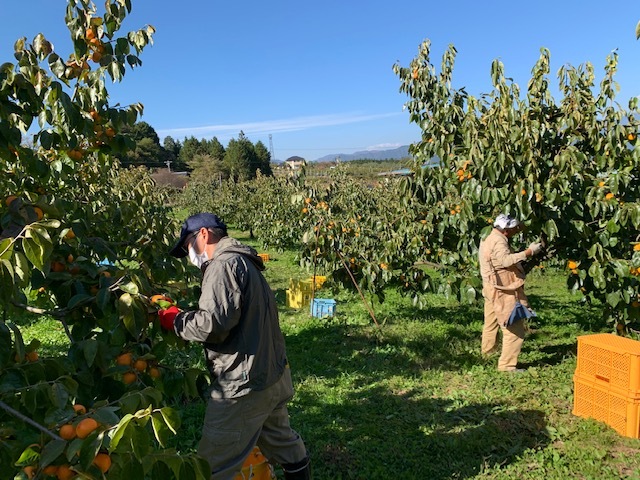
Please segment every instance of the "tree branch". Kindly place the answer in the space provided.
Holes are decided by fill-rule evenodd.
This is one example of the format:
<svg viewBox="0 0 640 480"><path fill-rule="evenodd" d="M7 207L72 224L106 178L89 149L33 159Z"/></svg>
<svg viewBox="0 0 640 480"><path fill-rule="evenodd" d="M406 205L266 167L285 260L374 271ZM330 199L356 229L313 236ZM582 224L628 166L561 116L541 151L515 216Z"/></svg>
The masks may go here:
<svg viewBox="0 0 640 480"><path fill-rule="evenodd" d="M52 432L43 426L34 421L30 418L24 415L11 407L2 401L0 401L0 408L22 421L41 431L55 440L64 441L61 437Z"/></svg>
<svg viewBox="0 0 640 480"><path fill-rule="evenodd" d="M378 322L372 309L367 302L356 280L351 271L348 267L341 253L337 249L336 251L343 265L360 295L361 298L371 317L376 325L379 329L381 328Z"/></svg>

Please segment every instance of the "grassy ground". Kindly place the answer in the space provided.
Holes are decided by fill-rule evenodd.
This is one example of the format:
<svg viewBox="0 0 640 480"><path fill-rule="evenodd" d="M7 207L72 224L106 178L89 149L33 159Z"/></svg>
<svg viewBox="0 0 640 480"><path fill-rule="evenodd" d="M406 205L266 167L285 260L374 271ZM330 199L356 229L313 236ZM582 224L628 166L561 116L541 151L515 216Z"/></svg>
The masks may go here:
<svg viewBox="0 0 640 480"><path fill-rule="evenodd" d="M269 252L273 260L267 263L267 275L281 304L281 322L285 333L297 391L290 409L293 426L302 434L313 456L315 479L465 478L598 479L640 478L640 441L622 437L604 424L573 416L573 375L576 365L576 336L610 330L601 320L599 308L586 306L566 290L562 273L537 271L530 275L527 289L530 301L539 314L524 345L520 366L528 370L522 374L505 374L496 371L497 358L482 359L479 349L482 315L480 306L465 306L438 296L431 297L428 308L416 310L408 299L390 292L385 303L374 307L381 329L376 328L358 295L342 291L335 295L322 289L316 296L335 298L338 303L334 319L313 319L306 310L296 311L285 307L285 290L290 277L306 275L297 268L294 255Z"/></svg>
<svg viewBox="0 0 640 480"><path fill-rule="evenodd" d="M598 307L588 307L566 291L561 273L537 271L531 274L527 286L529 300L539 314L525 342L519 365L528 370L521 374L507 374L496 371L497 357L483 359L479 351L482 312L480 306L465 306L438 296L431 297L428 308L416 310L409 300L390 291L385 304L373 306L381 328L375 326L358 296L345 291L320 290L316 296L337 299L336 317L328 319L311 318L307 309L296 310L285 307L285 294L289 278L309 276L297 266L293 253L271 252L266 273L280 305L281 323L286 339L297 393L290 405L291 424L302 435L312 455L314 479L568 479L605 479L640 478L640 441L622 437L604 424L572 416L574 371L576 364L576 336L610 330L600 320ZM174 443L184 451L196 449L203 412L202 402L182 407L184 425ZM58 337L52 325L34 323L25 334L38 336L54 350ZM194 361L201 362L201 350L197 346L190 352ZM245 236L237 235L243 241L251 243Z"/></svg>

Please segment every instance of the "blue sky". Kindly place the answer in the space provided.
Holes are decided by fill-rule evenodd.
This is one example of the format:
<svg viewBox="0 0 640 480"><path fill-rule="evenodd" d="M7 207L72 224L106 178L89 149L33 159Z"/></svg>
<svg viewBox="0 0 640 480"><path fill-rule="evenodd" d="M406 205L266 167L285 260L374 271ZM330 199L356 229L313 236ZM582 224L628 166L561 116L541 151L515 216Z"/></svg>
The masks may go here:
<svg viewBox="0 0 640 480"><path fill-rule="evenodd" d="M194 0L182 2L159 0L132 0L133 10L122 30L131 31L150 23L157 29L153 46L142 52L143 67L127 72L123 82L109 87L111 104L141 102L145 107L142 119L152 125L162 139L169 134L178 141L192 135L198 138L216 137L225 145L242 130L252 142L262 141L268 147L271 134L275 159L283 160L296 154L311 161L324 155L403 146L419 140L421 134L402 107L408 98L398 92L400 83L392 70L394 62L406 67L417 54L420 43L427 38L432 41L432 60L439 70L440 57L450 43L458 50L453 83L473 95L491 91L490 68L492 60L498 58L505 64L505 72L524 90L541 47L551 50L552 84L556 84L555 73L563 63L577 66L590 60L600 81L607 54L617 49L620 58L617 80L622 88L617 100L625 106L629 98L640 94L640 41L635 41L635 29L640 13L628 5L598 1L450 1L406 0L401 3L377 0L325 0L319 3L288 0L258 1L236 1ZM3 26L0 30L0 63L13 60L13 42L22 35L30 39L41 31L66 58L71 45L64 21L66 0L4 0L0 5Z"/></svg>

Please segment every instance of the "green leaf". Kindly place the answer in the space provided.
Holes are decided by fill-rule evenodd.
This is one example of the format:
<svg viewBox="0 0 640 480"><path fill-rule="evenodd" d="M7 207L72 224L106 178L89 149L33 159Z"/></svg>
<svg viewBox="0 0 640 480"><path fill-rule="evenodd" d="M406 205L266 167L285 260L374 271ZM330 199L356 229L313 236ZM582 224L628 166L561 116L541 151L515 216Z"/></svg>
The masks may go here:
<svg viewBox="0 0 640 480"><path fill-rule="evenodd" d="M604 279L603 271L599 263L595 262L589 267L588 272L593 281L594 285L597 289L604 289L606 286L605 277Z"/></svg>
<svg viewBox="0 0 640 480"><path fill-rule="evenodd" d="M0 259L9 260L11 259L13 253L14 243L12 238L5 238L0 241Z"/></svg>
<svg viewBox="0 0 640 480"><path fill-rule="evenodd" d="M107 288L101 288L96 295L96 299L97 305L100 310L104 312L108 309L111 299L111 291Z"/></svg>
<svg viewBox="0 0 640 480"><path fill-rule="evenodd" d="M93 416L98 422L107 425L115 425L120 422L120 418L115 412L119 410L119 408L114 406L107 406L105 407L101 407L96 410Z"/></svg>
<svg viewBox="0 0 640 480"><path fill-rule="evenodd" d="M141 404L141 397L139 392L133 392L129 395L125 395L118 400L123 411L128 413L135 412L140 408Z"/></svg>
<svg viewBox="0 0 640 480"><path fill-rule="evenodd" d="M66 457L69 461L77 457L82 448L85 439L76 438L69 443L68 443L67 447L64 453Z"/></svg>
<svg viewBox="0 0 640 480"><path fill-rule="evenodd" d="M116 41L115 51L115 55L125 55L129 53L130 51L130 43L124 38L118 38Z"/></svg>
<svg viewBox="0 0 640 480"><path fill-rule="evenodd" d="M615 273L618 277L623 277L627 274L628 270L628 266L627 266L626 262L624 262L619 260L615 260L610 262L610 265L613 269Z"/></svg>
<svg viewBox="0 0 640 480"><path fill-rule="evenodd" d="M151 450L152 447L150 435L145 428L133 428L131 432L131 443L132 449L136 458L141 459L145 457Z"/></svg>
<svg viewBox="0 0 640 480"><path fill-rule="evenodd" d="M608 304L615 308L617 307L621 300L621 293L618 291L613 291L615 292L610 292L606 294L606 300Z"/></svg>
<svg viewBox="0 0 640 480"><path fill-rule="evenodd" d="M640 228L640 204L636 203L630 210L630 216L633 224L635 228Z"/></svg>
<svg viewBox="0 0 640 480"><path fill-rule="evenodd" d="M24 49L26 41L26 37L20 37L14 44L14 48L15 52L20 52L24 51Z"/></svg>
<svg viewBox="0 0 640 480"><path fill-rule="evenodd" d="M82 342L82 348L84 356L88 366L92 366L95 360L97 353L99 345L97 339L87 339Z"/></svg>
<svg viewBox="0 0 640 480"><path fill-rule="evenodd" d="M617 233L620 229L619 223L612 219L607 223L606 230L610 233Z"/></svg>
<svg viewBox="0 0 640 480"><path fill-rule="evenodd" d="M635 31L636 37L636 39L640 39L640 22L637 23Z"/></svg>
<svg viewBox="0 0 640 480"><path fill-rule="evenodd" d="M543 231L547 234L549 241L553 241L557 236L558 238L558 229L556 224L554 220L553 219L549 219L545 224L543 228Z"/></svg>
<svg viewBox="0 0 640 480"><path fill-rule="evenodd" d="M41 467L45 467L55 461L64 451L67 445L67 442L63 440L53 440L46 443L41 453L39 463Z"/></svg>
<svg viewBox="0 0 640 480"><path fill-rule="evenodd" d="M44 261L44 255L45 251L43 247L33 238L25 238L22 243L23 249L25 254L28 259L38 270L43 271ZM27 235L29 235L29 231L27 231Z"/></svg>
<svg viewBox="0 0 640 480"><path fill-rule="evenodd" d="M142 463L137 462L133 461L129 461L124 463L124 464L119 471L120 473L120 478L127 479L140 479L145 478L145 472Z"/></svg>
<svg viewBox="0 0 640 480"><path fill-rule="evenodd" d="M164 300L160 299L155 302L161 310L162 309L166 309L174 305L174 303Z"/></svg>
<svg viewBox="0 0 640 480"><path fill-rule="evenodd" d="M86 469L92 465L93 461L100 450L101 446L101 440L105 433L92 433L85 440L82 444L79 454L80 466Z"/></svg>
<svg viewBox="0 0 640 480"><path fill-rule="evenodd" d="M164 421L163 417L160 413L156 413L152 414L152 425L155 436L160 445L164 448L166 445L171 435L171 432Z"/></svg>
<svg viewBox="0 0 640 480"><path fill-rule="evenodd" d="M164 456L162 459L167 466L171 469L175 477L176 478L180 478L180 474L181 468L183 464L183 459L179 457L175 456Z"/></svg>
<svg viewBox="0 0 640 480"><path fill-rule="evenodd" d="M47 228L51 228L56 229L60 227L61 223L59 220L55 219L48 219L46 220L42 220L38 222L39 225Z"/></svg>
<svg viewBox="0 0 640 480"><path fill-rule="evenodd" d="M132 414L126 414L120 421L115 429L110 434L111 441L110 442L111 447L114 449L118 446L119 442L123 439L126 433L130 423L134 418Z"/></svg>
<svg viewBox="0 0 640 480"><path fill-rule="evenodd" d="M139 289L137 285L136 284L132 282L127 283L120 286L120 289L125 292L132 295L136 295L139 293Z"/></svg>
<svg viewBox="0 0 640 480"><path fill-rule="evenodd" d="M135 315L133 305L133 298L129 293L125 293L119 297L118 302L118 312L121 319L125 327L132 335L137 336L137 330L135 322Z"/></svg>
<svg viewBox="0 0 640 480"><path fill-rule="evenodd" d="M8 260L0 260L0 282L5 288L0 289L0 300L8 300L10 296L15 292L14 288L16 285L15 278L16 276L13 267L12 263Z"/></svg>
<svg viewBox="0 0 640 480"><path fill-rule="evenodd" d="M483 239L487 237L491 232L493 229L493 227L491 226L487 226L483 228L480 233L480 238Z"/></svg>
<svg viewBox="0 0 640 480"><path fill-rule="evenodd" d="M147 405L156 405L162 403L163 397L162 393L158 390L152 387L148 387L140 392L144 397L148 403Z"/></svg>
<svg viewBox="0 0 640 480"><path fill-rule="evenodd" d="M80 305L93 301L93 296L85 294L77 294L72 297L69 301L67 305L68 310L69 309L73 309Z"/></svg>
<svg viewBox="0 0 640 480"><path fill-rule="evenodd" d="M589 258L598 258L602 257L603 252L603 248L601 244L597 243L595 243L587 251Z"/></svg>
<svg viewBox="0 0 640 480"><path fill-rule="evenodd" d="M16 466L25 466L37 462L39 455L40 457L40 452L32 447L28 446L22 453L18 459L15 463Z"/></svg>
<svg viewBox="0 0 640 480"><path fill-rule="evenodd" d="M181 420L178 412L170 407L165 407L160 410L168 428L176 435L181 424Z"/></svg>
<svg viewBox="0 0 640 480"><path fill-rule="evenodd" d="M23 337L19 328L15 324L10 322L6 325L13 331L14 335L15 346L16 352L21 361L24 360L25 354L25 346Z"/></svg>
<svg viewBox="0 0 640 480"><path fill-rule="evenodd" d="M62 408L66 405L69 400L69 392L59 383L54 383L49 390L49 397L53 405L58 408Z"/></svg>

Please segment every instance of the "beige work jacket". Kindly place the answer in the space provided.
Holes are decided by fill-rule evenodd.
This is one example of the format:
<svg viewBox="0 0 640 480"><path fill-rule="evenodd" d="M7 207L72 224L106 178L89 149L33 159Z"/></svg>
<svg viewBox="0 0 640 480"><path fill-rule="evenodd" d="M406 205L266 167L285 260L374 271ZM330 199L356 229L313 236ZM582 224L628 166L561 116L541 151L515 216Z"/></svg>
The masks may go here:
<svg viewBox="0 0 640 480"><path fill-rule="evenodd" d="M486 300L492 301L499 325L505 325L518 299L523 305L529 306L524 290L525 272L520 262L527 258L525 251L514 253L509 245L507 237L498 230L494 228L487 238L479 243L479 262L483 285L483 295Z"/></svg>

